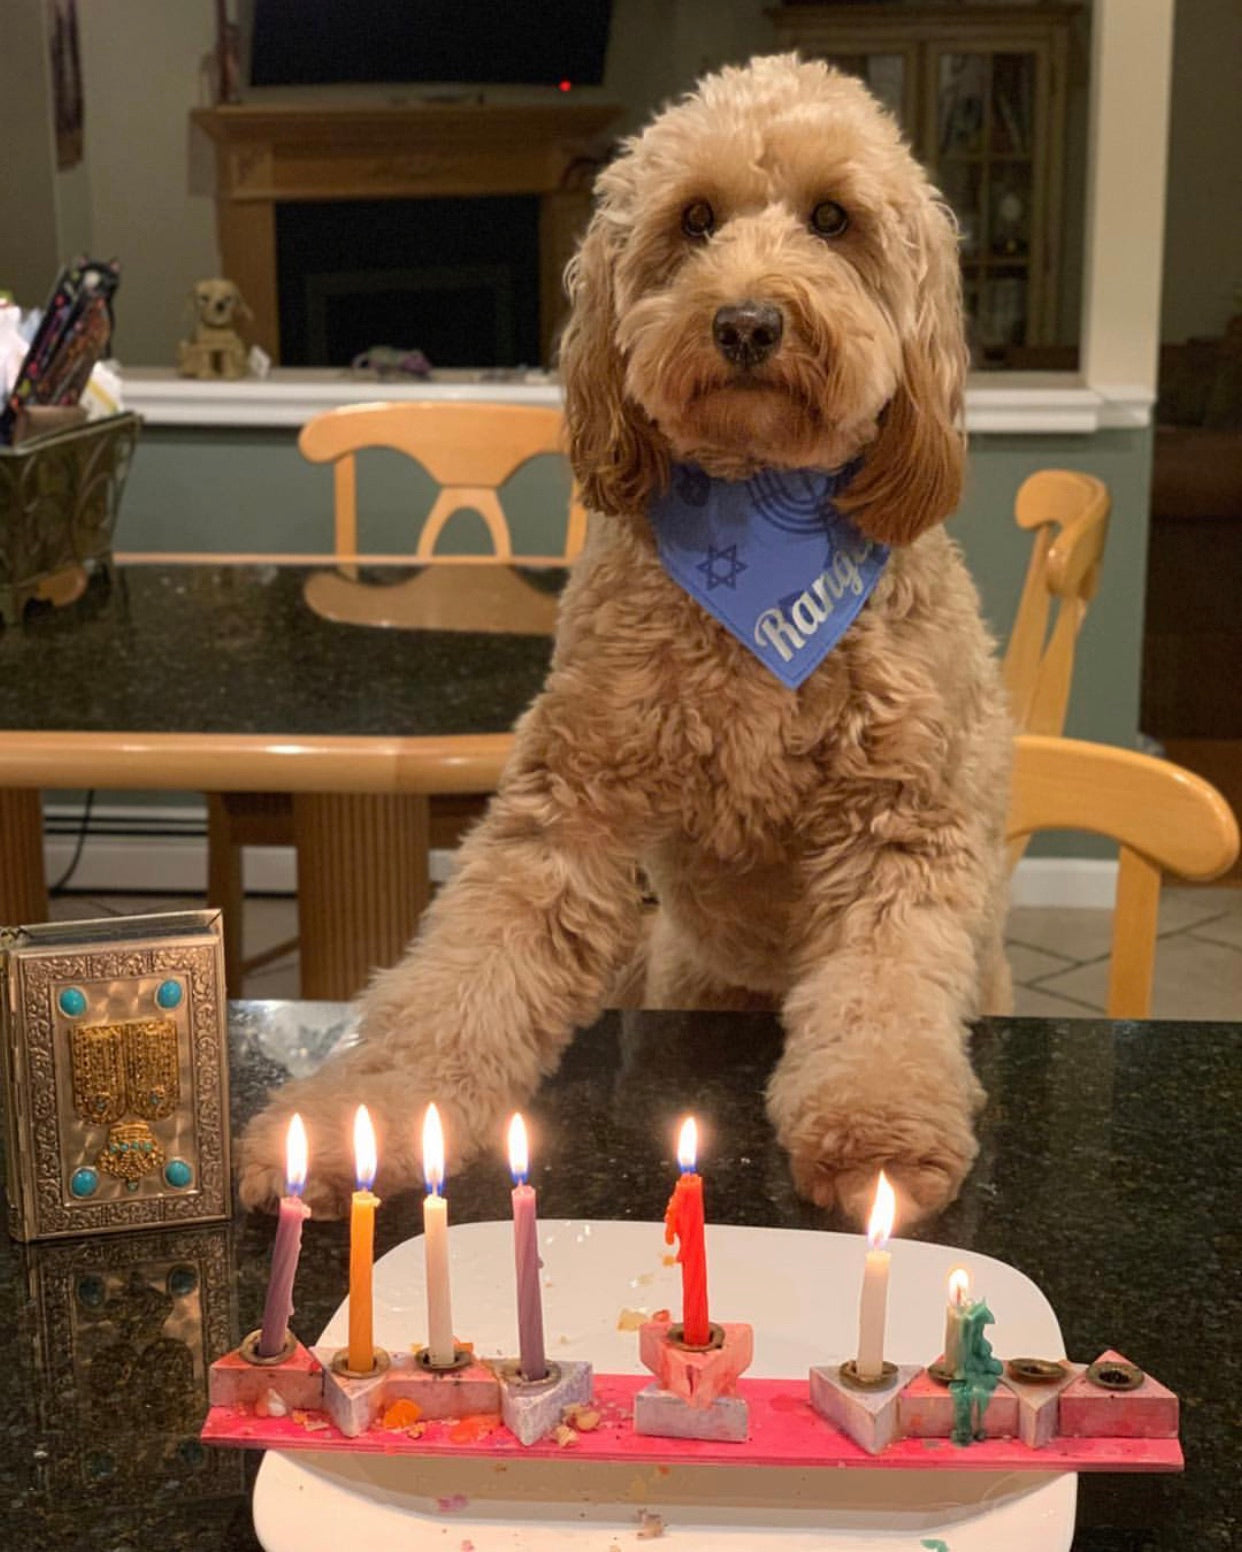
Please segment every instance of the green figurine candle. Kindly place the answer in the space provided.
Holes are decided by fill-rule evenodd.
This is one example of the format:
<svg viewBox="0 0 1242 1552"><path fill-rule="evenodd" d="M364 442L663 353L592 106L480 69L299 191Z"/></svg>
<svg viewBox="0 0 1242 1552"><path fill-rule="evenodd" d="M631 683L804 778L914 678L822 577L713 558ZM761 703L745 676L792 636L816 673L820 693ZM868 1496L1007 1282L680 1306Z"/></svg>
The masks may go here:
<svg viewBox="0 0 1242 1552"><path fill-rule="evenodd" d="M969 1305L961 1317L960 1342L954 1379L949 1387L954 1400L954 1426L951 1439L959 1445L967 1445L975 1438L983 1438L983 1419L1003 1369L1002 1361L993 1357L991 1345L984 1334L984 1327L995 1322L985 1301L979 1300Z"/></svg>

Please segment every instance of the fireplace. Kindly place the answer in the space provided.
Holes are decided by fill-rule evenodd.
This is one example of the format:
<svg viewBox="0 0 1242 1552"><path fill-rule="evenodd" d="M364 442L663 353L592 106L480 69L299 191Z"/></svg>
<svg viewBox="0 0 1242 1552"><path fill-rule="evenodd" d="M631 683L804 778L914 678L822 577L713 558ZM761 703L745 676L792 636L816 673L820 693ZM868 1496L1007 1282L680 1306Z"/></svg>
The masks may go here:
<svg viewBox="0 0 1242 1552"><path fill-rule="evenodd" d="M276 207L277 290L282 364L289 366L341 367L375 344L421 349L436 367L530 367L541 361L539 199L529 195L401 200L278 203Z"/></svg>
<svg viewBox="0 0 1242 1552"><path fill-rule="evenodd" d="M192 113L192 122L215 142L217 221L223 272L236 281L253 312L255 340L279 363L343 366L356 353L378 343L422 348L436 366L547 364L562 315L561 274L589 212L591 182L609 144L604 130L619 114L612 104L556 100L533 103L461 101L368 106L230 105Z"/></svg>

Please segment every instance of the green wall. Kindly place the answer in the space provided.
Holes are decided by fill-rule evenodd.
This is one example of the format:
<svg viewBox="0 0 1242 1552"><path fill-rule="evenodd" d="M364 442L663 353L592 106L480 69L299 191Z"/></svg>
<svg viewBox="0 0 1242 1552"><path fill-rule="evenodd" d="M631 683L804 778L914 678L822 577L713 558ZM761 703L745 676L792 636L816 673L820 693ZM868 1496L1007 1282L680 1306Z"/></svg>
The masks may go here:
<svg viewBox="0 0 1242 1552"><path fill-rule="evenodd" d="M1113 494L1113 514L1101 585L1080 637L1068 731L1077 736L1132 747L1137 732L1152 433L1145 429L1108 431L1089 436L975 436L964 506L951 523L981 591L985 613L1003 646L1019 599L1031 541L1012 521L1014 495L1024 478L1037 469L1058 466L1087 470L1106 480ZM295 432L148 428L143 434L125 495L117 533L118 549L148 551L326 553L332 547L332 480L328 468L308 465L296 451ZM405 553L412 547L437 487L417 466L398 454L377 452L359 459L360 547L375 553ZM550 457L536 460L516 475L503 495L518 551L535 554L560 549L569 483L563 462ZM482 520L464 513L455 519L441 546L461 552L487 549ZM1106 854L1086 838L1044 837L1033 850L1047 854Z"/></svg>
<svg viewBox="0 0 1242 1552"><path fill-rule="evenodd" d="M981 590L985 611L1001 643L1008 636L1031 544L1012 520L1014 494L1024 478L1038 468L1061 466L1091 471L1107 481L1113 494L1113 516L1101 588L1083 627L1068 730L1077 736L1132 745L1137 728L1151 446L1150 430L1111 430L1090 436L976 436L973 440L965 504L951 524ZM150 551L328 552L332 545L332 479L327 467L308 465L297 452L294 432L149 428L143 434L124 499L116 540L120 549ZM360 547L376 553L406 553L412 546L436 488L419 467L396 453L376 452L359 459ZM556 552L561 542L569 484L563 463L551 457L535 460L514 477L504 495L519 552ZM464 513L455 519L441 547L476 552L487 548L482 521Z"/></svg>

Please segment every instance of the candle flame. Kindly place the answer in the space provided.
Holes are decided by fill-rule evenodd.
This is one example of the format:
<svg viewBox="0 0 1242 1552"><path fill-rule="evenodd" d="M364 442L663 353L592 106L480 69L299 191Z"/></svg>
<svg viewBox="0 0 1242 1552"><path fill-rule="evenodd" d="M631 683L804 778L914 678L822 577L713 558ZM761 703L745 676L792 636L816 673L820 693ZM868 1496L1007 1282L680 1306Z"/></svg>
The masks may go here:
<svg viewBox="0 0 1242 1552"><path fill-rule="evenodd" d="M871 1249L884 1249L891 1235L894 1223L896 1203L895 1194L885 1174L882 1170L878 1178L874 1201L867 1232L868 1244Z"/></svg>
<svg viewBox="0 0 1242 1552"><path fill-rule="evenodd" d="M289 1122L286 1141L286 1195L301 1197L306 1181L308 1165L308 1145L306 1131L300 1114L295 1112Z"/></svg>
<svg viewBox="0 0 1242 1552"><path fill-rule="evenodd" d="M435 1103L428 1105L424 1120L422 1142L423 1172L429 1194L439 1195L443 1186L445 1171L445 1147L442 1123Z"/></svg>
<svg viewBox="0 0 1242 1552"><path fill-rule="evenodd" d="M960 1307L967 1301L970 1287L970 1277L968 1271L963 1268L956 1268L950 1273L948 1281L949 1302L954 1305Z"/></svg>
<svg viewBox="0 0 1242 1552"><path fill-rule="evenodd" d="M354 1130L355 1173L358 1190L369 1191L374 1183L377 1167L377 1149L374 1129L366 1105L360 1105L356 1112Z"/></svg>
<svg viewBox="0 0 1242 1552"><path fill-rule="evenodd" d="M683 1122L679 1136L677 1153L679 1166L683 1173L693 1172L696 1168L697 1156L697 1125L693 1116L688 1116Z"/></svg>
<svg viewBox="0 0 1242 1552"><path fill-rule="evenodd" d="M515 1113L511 1120L508 1135L508 1146L510 1170L516 1183L525 1184L528 1175L529 1165L527 1132L524 1121L520 1113Z"/></svg>

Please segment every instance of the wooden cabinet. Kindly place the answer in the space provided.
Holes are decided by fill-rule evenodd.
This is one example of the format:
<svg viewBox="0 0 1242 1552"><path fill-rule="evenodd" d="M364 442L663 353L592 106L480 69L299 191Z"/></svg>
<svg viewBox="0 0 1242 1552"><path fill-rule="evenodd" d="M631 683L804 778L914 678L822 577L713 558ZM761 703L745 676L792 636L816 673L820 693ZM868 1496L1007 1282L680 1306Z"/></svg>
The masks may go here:
<svg viewBox="0 0 1242 1552"><path fill-rule="evenodd" d="M972 355L977 366L1001 366L1012 349L1056 344L1061 283L1062 188L1066 111L1066 74L1070 29L1078 6L1044 5L919 6L910 4L792 5L771 11L780 46L824 58L864 80L897 117L915 151L955 211L959 220L966 306L971 322Z"/></svg>

